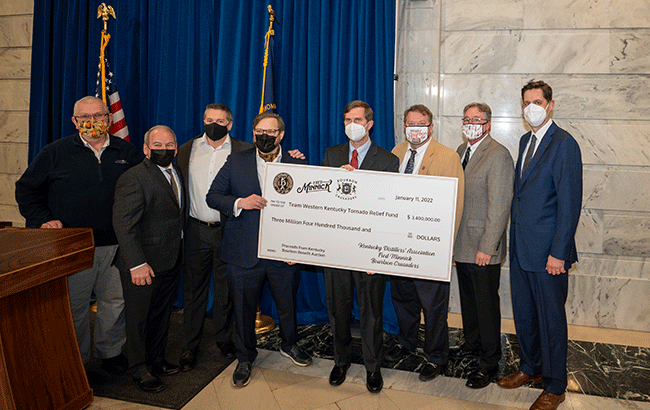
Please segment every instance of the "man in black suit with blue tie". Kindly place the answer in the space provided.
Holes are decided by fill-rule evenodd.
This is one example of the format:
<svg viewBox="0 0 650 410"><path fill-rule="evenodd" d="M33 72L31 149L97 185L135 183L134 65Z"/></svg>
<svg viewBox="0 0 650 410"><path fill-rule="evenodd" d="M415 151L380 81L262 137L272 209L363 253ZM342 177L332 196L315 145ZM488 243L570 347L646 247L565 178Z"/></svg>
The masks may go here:
<svg viewBox="0 0 650 410"><path fill-rule="evenodd" d="M519 146L519 155L516 163L511 212L510 245L510 282L515 326L520 347L521 361L519 371L506 376L497 383L500 387L512 389L531 381L543 381L544 391L533 404L530 410L554 410L564 401L567 382L566 362L567 354L567 323L565 306L568 290L568 271L577 258L575 234L580 214L582 197L582 164L580 147L574 138L551 119L554 103L551 86L541 81L527 83L522 89L523 113L532 130L522 136Z"/></svg>
<svg viewBox="0 0 650 410"><path fill-rule="evenodd" d="M120 271L124 296L127 339L126 350L130 373L140 388L145 391L156 392L163 390L164 386L158 376L175 374L181 369L165 360L165 350L167 339L167 330L173 303L177 295L180 276L181 245L185 223L186 190L180 170L172 164L176 151L176 136L169 127L159 125L151 128L144 136L143 151L146 157L143 162L125 172L117 181L113 209L113 225L119 244L116 265Z"/></svg>
<svg viewBox="0 0 650 410"><path fill-rule="evenodd" d="M264 285L267 281L277 307L281 339L281 354L291 359L296 365L307 366L311 364L311 357L297 345L296 299L300 276L299 267L295 264L257 258L257 251L260 217L260 210L266 206L267 200L263 197L261 184L264 180L267 162L275 162L305 164L304 160L294 159L280 147L285 127L282 118L275 113L263 112L253 120L253 141L256 147L231 154L215 178L205 198L209 206L218 210L227 217L224 228L221 259L225 262L229 286L234 306L236 340L235 345L238 364L233 374L232 383L234 387L244 387L249 383L253 364L257 355L255 329L255 316Z"/></svg>
<svg viewBox="0 0 650 410"><path fill-rule="evenodd" d="M344 382L351 360L352 349L351 320L353 293L356 286L360 315L363 359L367 371L366 386L371 393L379 393L384 385L380 369L383 352L383 301L386 279L385 275L331 268L324 268L324 277L326 289L328 313L333 336L335 365L332 370L329 379L330 385L337 386ZM398 172L399 159L388 151L377 146L369 137L369 132L373 125L373 111L367 103L357 100L348 104L344 110L345 133L350 141L328 148L322 162L323 166L340 167L350 170L359 169L392 172Z"/></svg>

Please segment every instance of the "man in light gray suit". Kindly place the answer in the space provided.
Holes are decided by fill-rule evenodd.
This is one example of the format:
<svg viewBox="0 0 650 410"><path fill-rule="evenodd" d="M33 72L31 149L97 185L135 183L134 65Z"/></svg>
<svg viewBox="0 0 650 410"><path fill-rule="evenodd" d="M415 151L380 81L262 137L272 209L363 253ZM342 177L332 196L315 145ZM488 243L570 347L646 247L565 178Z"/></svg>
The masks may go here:
<svg viewBox="0 0 650 410"><path fill-rule="evenodd" d="M501 354L500 343L500 301L498 292L500 279L500 266L506 255L506 231L511 203L514 174L513 160L507 149L490 137L491 119L491 108L482 103L470 103L464 109L462 132L467 141L457 148L465 173L465 195L463 212L454 248L454 259L457 269L465 344L454 353L456 357L478 356L479 366L476 372L470 376L466 386L477 389L486 387L496 375Z"/></svg>

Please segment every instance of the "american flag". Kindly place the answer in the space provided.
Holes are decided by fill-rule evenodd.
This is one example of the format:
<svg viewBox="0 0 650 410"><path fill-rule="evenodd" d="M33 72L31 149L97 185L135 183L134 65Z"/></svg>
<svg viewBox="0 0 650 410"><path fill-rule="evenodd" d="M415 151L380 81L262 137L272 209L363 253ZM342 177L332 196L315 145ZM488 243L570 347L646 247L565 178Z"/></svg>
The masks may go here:
<svg viewBox="0 0 650 410"><path fill-rule="evenodd" d="M110 111L113 115L113 123L109 130L110 134L117 136L128 141L130 141L129 133L121 103L117 87L113 79L113 74L109 67L108 60L104 59L107 74L105 82L106 91L110 104ZM96 97L102 98L101 79L101 63L98 70L96 88Z"/></svg>

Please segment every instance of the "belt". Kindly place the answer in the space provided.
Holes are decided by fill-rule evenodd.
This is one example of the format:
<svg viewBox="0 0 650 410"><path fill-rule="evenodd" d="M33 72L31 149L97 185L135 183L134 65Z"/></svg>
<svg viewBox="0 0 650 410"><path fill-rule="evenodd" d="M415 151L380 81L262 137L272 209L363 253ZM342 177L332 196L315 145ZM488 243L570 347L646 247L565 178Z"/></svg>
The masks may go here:
<svg viewBox="0 0 650 410"><path fill-rule="evenodd" d="M219 227L221 226L221 222L220 221L214 222L208 222L202 221L198 219L193 217L189 217L189 219L194 221L202 225L209 227Z"/></svg>

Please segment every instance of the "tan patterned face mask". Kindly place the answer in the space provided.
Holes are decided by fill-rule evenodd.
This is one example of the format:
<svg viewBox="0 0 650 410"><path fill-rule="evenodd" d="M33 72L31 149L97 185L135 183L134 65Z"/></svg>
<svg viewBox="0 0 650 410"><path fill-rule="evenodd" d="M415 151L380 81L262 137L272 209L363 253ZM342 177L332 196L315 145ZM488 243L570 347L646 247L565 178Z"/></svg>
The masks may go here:
<svg viewBox="0 0 650 410"><path fill-rule="evenodd" d="M87 121L79 121L79 131L81 137L91 139L95 139L100 137L106 134L109 128L109 124L108 121L102 121L91 120Z"/></svg>

